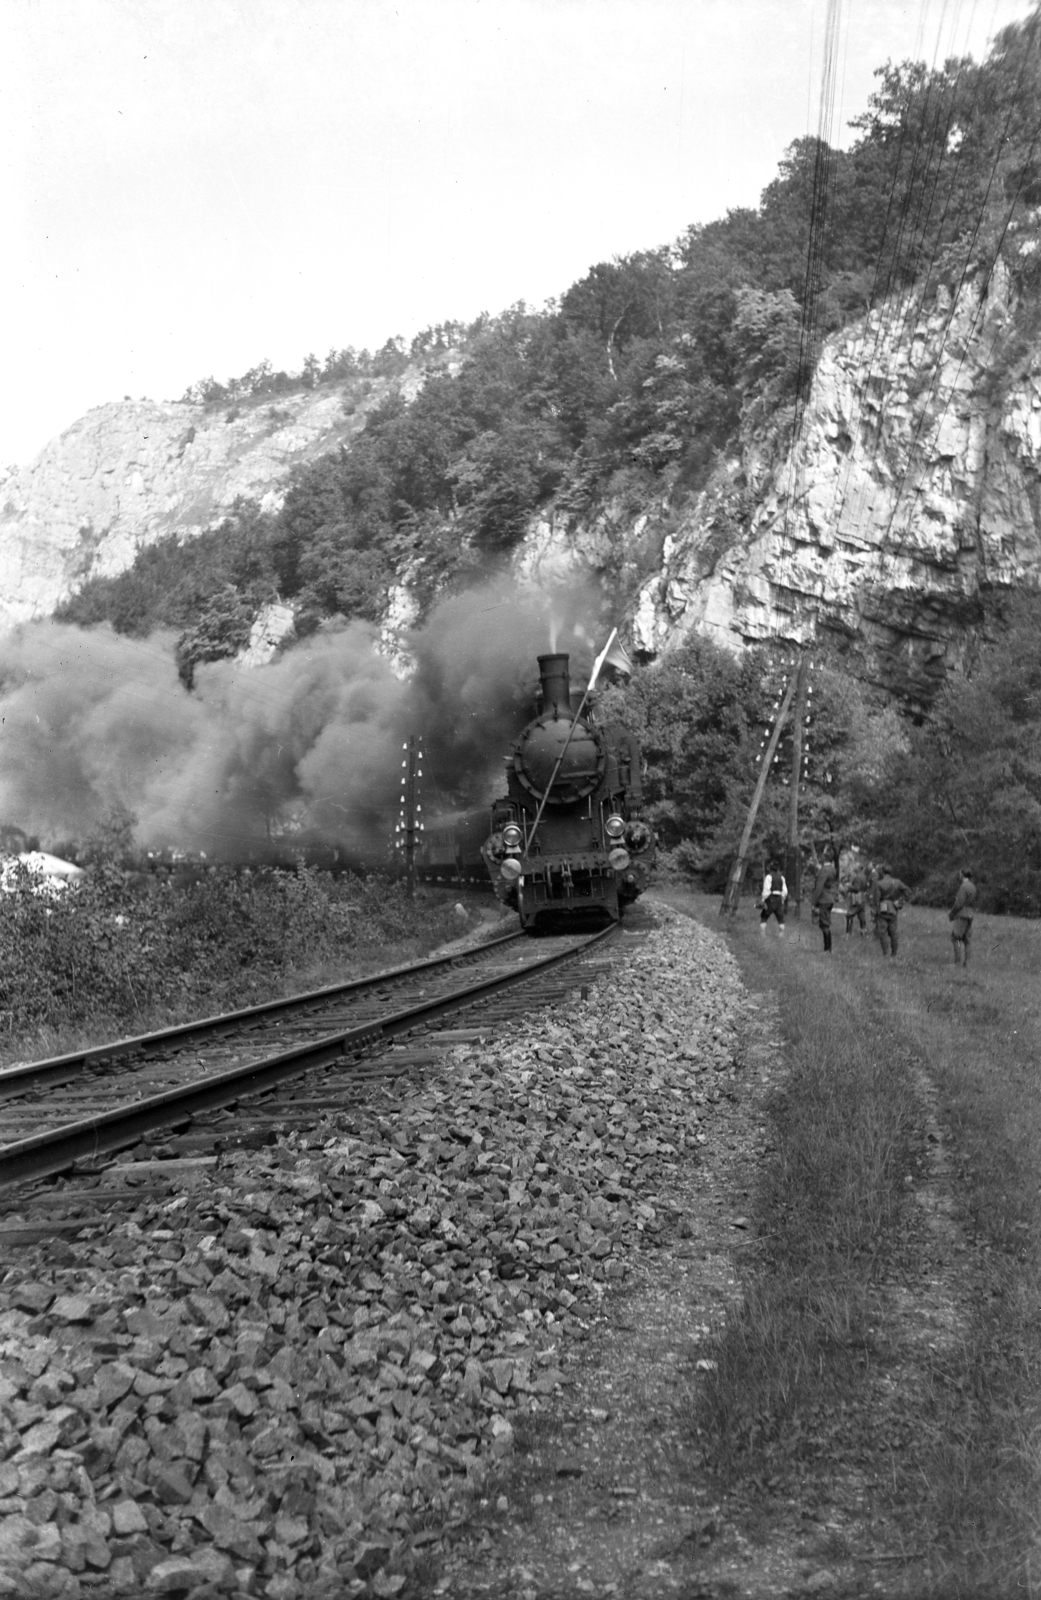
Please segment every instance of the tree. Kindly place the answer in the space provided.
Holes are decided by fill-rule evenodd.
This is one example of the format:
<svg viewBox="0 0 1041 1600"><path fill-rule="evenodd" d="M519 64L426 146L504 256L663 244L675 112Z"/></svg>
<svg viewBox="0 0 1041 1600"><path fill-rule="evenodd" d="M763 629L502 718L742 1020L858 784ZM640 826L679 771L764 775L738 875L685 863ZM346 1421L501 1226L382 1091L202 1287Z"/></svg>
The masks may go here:
<svg viewBox="0 0 1041 1600"><path fill-rule="evenodd" d="M775 403L794 394L798 368L801 320L799 308L790 289L774 292L748 288L738 291L731 336L736 382L746 399L757 398Z"/></svg>
<svg viewBox="0 0 1041 1600"><path fill-rule="evenodd" d="M177 640L175 651L178 674L188 690L193 689L195 669L199 663L219 660L233 656L248 643L254 617L254 608L230 586L208 600L193 625L185 629Z"/></svg>
<svg viewBox="0 0 1041 1600"><path fill-rule="evenodd" d="M56 608L55 619L89 627L107 621L115 631L133 637L145 637L160 627L181 630L194 626L210 600L232 588L254 609L276 597L276 578L272 556L275 521L254 502L240 497L235 501L230 514L215 528L186 541L172 534L140 549L131 568L113 577L89 579L76 594Z"/></svg>
<svg viewBox="0 0 1041 1600"><path fill-rule="evenodd" d="M323 619L336 615L378 621L381 617L388 587L394 577L394 571L379 552L355 548L347 538L337 537L344 529L328 528L309 545L300 562L299 571L300 586L296 595L297 631L301 636L313 630Z"/></svg>
<svg viewBox="0 0 1041 1600"><path fill-rule="evenodd" d="M1037 915L1041 905L1041 596L1021 594L1011 602L1000 636L983 650L974 672L951 680L926 724L914 736L910 758L900 776L880 838L914 863L928 894L941 899L958 867L968 857L980 883L982 904L988 908Z"/></svg>
<svg viewBox="0 0 1041 1600"><path fill-rule="evenodd" d="M705 639L694 638L656 664L638 670L627 690L612 690L605 703L639 739L645 764L644 784L649 818L666 850L685 843L693 847L693 859L707 867L713 855L713 844L733 797L748 790L758 743L758 722L764 711L761 662L753 651L738 659Z"/></svg>
<svg viewBox="0 0 1041 1600"><path fill-rule="evenodd" d="M633 338L661 335L670 319L673 291L673 274L667 251L644 252L597 265L565 294L561 302L561 315L566 325L593 332L604 351L609 372L614 378L616 358Z"/></svg>

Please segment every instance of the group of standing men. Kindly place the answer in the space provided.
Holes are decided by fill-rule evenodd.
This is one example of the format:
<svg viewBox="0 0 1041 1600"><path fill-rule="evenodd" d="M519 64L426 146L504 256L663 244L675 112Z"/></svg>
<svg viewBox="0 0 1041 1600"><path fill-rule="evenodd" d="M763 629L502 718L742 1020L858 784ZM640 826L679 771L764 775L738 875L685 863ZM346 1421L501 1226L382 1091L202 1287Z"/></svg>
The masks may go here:
<svg viewBox="0 0 1041 1600"><path fill-rule="evenodd" d="M875 933L884 954L895 958L898 948L898 913L912 896L912 890L892 873L888 865L869 866L866 873L856 867L847 881L840 882L838 863L832 853L826 852L815 879L811 902L813 918L822 932L824 952L832 951L832 912L838 904L845 914L847 936L858 922L861 937L867 933L867 909L871 911ZM961 880L949 917L955 964L968 966L972 928L977 891L971 868L961 870ZM764 877L761 898L760 930L764 934L771 915L777 920L779 933L783 934L788 896L787 884L777 862L772 864Z"/></svg>

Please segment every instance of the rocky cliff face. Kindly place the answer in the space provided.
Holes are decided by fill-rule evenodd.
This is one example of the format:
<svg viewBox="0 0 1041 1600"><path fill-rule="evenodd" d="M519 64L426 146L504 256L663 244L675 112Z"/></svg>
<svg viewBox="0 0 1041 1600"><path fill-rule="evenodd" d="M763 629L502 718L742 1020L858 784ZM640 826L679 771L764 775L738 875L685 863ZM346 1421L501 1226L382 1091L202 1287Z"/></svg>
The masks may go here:
<svg viewBox="0 0 1041 1600"><path fill-rule="evenodd" d="M619 594L632 596L631 639L637 650L655 656L698 631L735 650L760 640L831 641L849 656L851 670L917 704L927 704L939 682L970 653L997 595L1041 580L1041 338L1029 335L1003 269L986 281L967 281L955 298L942 288L924 304L912 298L836 333L824 346L794 454L777 448L782 425L745 429L731 459L720 463L702 494L682 501L665 493L643 507L608 505L583 524L551 508L534 522L513 560L518 577L539 586L581 575L600 580L617 608ZM189 536L216 522L239 494L277 507L289 469L349 440L390 385L384 380L349 417L337 387L254 404L230 415L184 404L123 403L92 411L6 484L0 538L0 622L45 615L89 574L115 574L130 564L138 547L172 530ZM405 573L392 592L382 633L384 649L396 660L418 607ZM408 398L424 377L418 370L397 381Z"/></svg>
<svg viewBox="0 0 1041 1600"><path fill-rule="evenodd" d="M945 676L970 656L998 596L1018 587L1041 585L1041 341L1024 334L1005 271L998 268L987 282L966 282L955 299L942 288L926 305L911 297L837 333L824 346L794 452L778 451L767 430L746 428L733 456L719 465L705 491L684 503L663 499L634 516L610 505L586 526L549 514L534 526L515 560L519 576L538 584L605 567L637 597L631 613L631 639L637 650L654 657L697 632L735 650L763 640L833 644L849 657L852 671L917 705L926 706Z"/></svg>
<svg viewBox="0 0 1041 1600"><path fill-rule="evenodd" d="M366 414L390 389L388 380L377 380L347 415L345 385L335 385L215 410L194 404L132 401L96 407L46 447L35 461L0 484L0 624L46 616L90 575L114 575L130 566L138 549L171 532L188 538L217 523L239 495L249 497L274 510L281 502L287 472L350 440L363 426ZM423 381L417 371L394 384L410 397Z"/></svg>
<svg viewBox="0 0 1041 1600"><path fill-rule="evenodd" d="M661 569L641 589L633 627L637 648L656 654L696 630L732 647L767 639L834 642L851 655L855 672L919 703L926 703L949 669L962 663L999 592L1041 583L1041 347L1025 338L1013 314L1007 275L999 269L987 283L967 283L955 300L942 289L927 308L909 300L885 316L877 312L830 339L822 353L795 453L764 466L758 440L747 440L741 458L728 461L666 539Z"/></svg>

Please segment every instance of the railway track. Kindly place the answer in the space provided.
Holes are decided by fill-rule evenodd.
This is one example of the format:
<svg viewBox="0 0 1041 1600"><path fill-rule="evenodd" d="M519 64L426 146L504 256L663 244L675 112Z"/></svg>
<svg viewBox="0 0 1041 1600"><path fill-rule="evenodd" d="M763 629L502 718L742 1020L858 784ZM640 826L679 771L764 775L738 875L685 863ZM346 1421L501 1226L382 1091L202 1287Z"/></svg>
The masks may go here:
<svg viewBox="0 0 1041 1600"><path fill-rule="evenodd" d="M612 927L591 936L566 935L536 942L516 933L459 955L442 957L306 994L0 1072L0 1100L4 1141L0 1148L0 1186L6 1211L48 1197L27 1195L24 1185L76 1168L94 1168L116 1152L174 1131L178 1149L163 1152L192 1162L202 1150L256 1140L275 1129L309 1126L348 1104L371 1078L408 1073L436 1063L454 1044L489 1033L519 1011L547 1003L575 986L576 975L560 973L561 964L579 960L585 968L616 930ZM445 1027L446 1018L469 1012L464 1030Z"/></svg>

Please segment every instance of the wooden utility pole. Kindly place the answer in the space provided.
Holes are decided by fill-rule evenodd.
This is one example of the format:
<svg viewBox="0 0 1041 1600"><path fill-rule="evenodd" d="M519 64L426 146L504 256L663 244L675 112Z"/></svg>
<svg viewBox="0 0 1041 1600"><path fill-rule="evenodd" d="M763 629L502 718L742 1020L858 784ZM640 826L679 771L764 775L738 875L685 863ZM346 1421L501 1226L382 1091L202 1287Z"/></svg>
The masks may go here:
<svg viewBox="0 0 1041 1600"><path fill-rule="evenodd" d="M803 746L803 733L806 710L809 660L804 652L797 669L793 729L788 832L785 875L794 916L799 919L801 912L801 852L799 846L799 801Z"/></svg>
<svg viewBox="0 0 1041 1600"><path fill-rule="evenodd" d="M799 673L794 673L790 679L766 749L763 755L759 775L736 856L730 874L719 913L736 913L747 861L748 848L756 817L783 726L796 692Z"/></svg>

